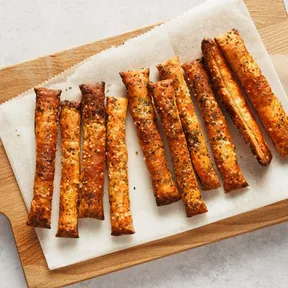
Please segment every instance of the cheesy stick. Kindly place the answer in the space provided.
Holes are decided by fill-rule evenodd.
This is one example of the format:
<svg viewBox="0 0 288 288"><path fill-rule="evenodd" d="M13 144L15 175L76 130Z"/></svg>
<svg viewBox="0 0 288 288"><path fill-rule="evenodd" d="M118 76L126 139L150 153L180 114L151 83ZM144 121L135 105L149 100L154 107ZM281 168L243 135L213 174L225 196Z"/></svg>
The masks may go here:
<svg viewBox="0 0 288 288"><path fill-rule="evenodd" d="M181 198L175 183L168 168L162 140L156 123L156 116L152 101L148 93L147 87L149 80L149 69L141 69L141 70L122 72L120 74L122 80L126 87L130 110L136 128L140 146L143 152L148 170L149 170L152 180L152 184L157 205L160 206L169 204L180 200Z"/></svg>
<svg viewBox="0 0 288 288"><path fill-rule="evenodd" d="M100 220L104 220L103 198L104 188L104 179L105 157L106 143L105 108L104 104L105 96L104 88L105 84L104 82L93 84L83 84L79 86L82 93L81 110L83 125L83 143L81 169L81 187L79 193L79 218L95 218Z"/></svg>
<svg viewBox="0 0 288 288"><path fill-rule="evenodd" d="M258 126L250 110L238 84L234 78L230 69L227 64L226 60L214 41L210 39L204 39L202 42L202 51L205 61L205 65L211 77L213 86L230 116L232 120L237 127L260 164L267 167L272 159L272 155Z"/></svg>
<svg viewBox="0 0 288 288"><path fill-rule="evenodd" d="M36 169L34 179L34 196L31 205L30 212L28 216L27 225L42 228L51 228L51 221L52 199L54 186L53 186L55 170L55 162L58 127L58 122L60 106L60 99L61 91L44 88L35 88L36 97L35 120L36 155Z"/></svg>
<svg viewBox="0 0 288 288"><path fill-rule="evenodd" d="M205 70L202 64L199 60L196 60L182 65L187 77L187 81L193 90L195 98L196 98L207 129L215 159L218 168L222 176L224 189L227 192L248 186L248 185L238 165L235 151L225 118L220 109L210 86L208 75Z"/></svg>
<svg viewBox="0 0 288 288"><path fill-rule="evenodd" d="M125 98L120 98L108 97L106 106L107 116L107 156L108 170L109 184L108 188L109 192L110 212L111 228L112 232L111 234L116 236L126 234L135 234L133 226L132 217L130 210L129 188L128 175L128 156L125 137L126 133L125 124L126 126L126 115L128 100Z"/></svg>
<svg viewBox="0 0 288 288"><path fill-rule="evenodd" d="M242 38L237 30L233 29L233 30L215 38L216 41L228 62L240 81L246 92L248 97L258 114L264 126L275 145L278 151L282 157L286 157L288 154L288 117L279 100L273 92L267 80L261 71L258 65L248 51Z"/></svg>
<svg viewBox="0 0 288 288"><path fill-rule="evenodd" d="M58 231L55 237L61 237L78 238L78 198L80 166L80 103L67 100L61 103L61 115L60 119L61 137L61 153L62 151L61 162L62 167L61 174L60 197Z"/></svg>
<svg viewBox="0 0 288 288"><path fill-rule="evenodd" d="M185 134L193 165L198 176L203 190L215 189L221 187L214 167L209 155L207 147L199 121L195 113L194 108L187 85L186 85L180 64L179 57L173 57L166 62L158 65L157 66L162 80L167 79L174 79L176 102L183 129Z"/></svg>
<svg viewBox="0 0 288 288"><path fill-rule="evenodd" d="M181 195L185 205L187 217L207 212L206 204L201 200L201 196L197 181L194 173L185 137L182 127L176 104L175 93L172 79L164 80L154 83L149 83L149 88L162 123L168 142L172 158L177 181Z"/></svg>

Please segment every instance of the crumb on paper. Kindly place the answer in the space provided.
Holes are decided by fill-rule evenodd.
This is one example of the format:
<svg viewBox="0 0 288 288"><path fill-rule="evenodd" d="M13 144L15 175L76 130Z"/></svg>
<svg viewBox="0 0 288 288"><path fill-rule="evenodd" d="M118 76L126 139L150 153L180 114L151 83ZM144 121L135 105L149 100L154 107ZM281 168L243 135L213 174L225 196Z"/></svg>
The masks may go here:
<svg viewBox="0 0 288 288"><path fill-rule="evenodd" d="M138 155L138 151L136 151L135 154Z"/></svg>

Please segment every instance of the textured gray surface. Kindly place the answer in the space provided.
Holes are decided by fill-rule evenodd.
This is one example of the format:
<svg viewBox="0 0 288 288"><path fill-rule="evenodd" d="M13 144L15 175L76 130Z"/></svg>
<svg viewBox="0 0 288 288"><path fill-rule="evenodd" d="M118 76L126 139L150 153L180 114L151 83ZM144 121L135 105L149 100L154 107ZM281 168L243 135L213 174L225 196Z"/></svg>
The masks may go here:
<svg viewBox="0 0 288 288"><path fill-rule="evenodd" d="M247 288L252 287L269 288L273 287L286 288L288 281L288 223L268 228L185 252L138 266L70 286L73 287L87 287L110 288L123 287L128 288L141 287L146 288L155 287L161 287L169 288L180 287L184 288L193 287L209 288L232 287ZM8 222L3 216L0 216L0 270L1 288L14 288L23 287L25 282L13 239Z"/></svg>
<svg viewBox="0 0 288 288"><path fill-rule="evenodd" d="M284 2L286 9L287 14L288 12L288 0L284 0Z"/></svg>
<svg viewBox="0 0 288 288"><path fill-rule="evenodd" d="M74 1L40 1L0 0L0 68L8 65L83 44L167 19L180 14L203 0L166 0L156 1L150 0L142 1L138 0ZM262 287L266 288L275 287L283 288L288 286L288 223L280 225L199 248L166 258L104 276L72 286L73 287L97 287L101 288L122 287L202 287L206 288L223 287ZM9 223L6 218L0 214L0 288L11 288L25 287L25 282Z"/></svg>

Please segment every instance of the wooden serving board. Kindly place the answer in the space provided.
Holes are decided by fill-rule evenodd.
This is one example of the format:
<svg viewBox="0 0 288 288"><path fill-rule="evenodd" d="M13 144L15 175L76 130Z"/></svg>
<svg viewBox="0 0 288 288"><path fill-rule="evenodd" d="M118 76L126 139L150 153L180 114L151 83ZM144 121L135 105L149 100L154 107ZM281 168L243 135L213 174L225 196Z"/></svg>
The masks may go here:
<svg viewBox="0 0 288 288"><path fill-rule="evenodd" d="M0 141L0 212L7 216L10 221L26 280L29 287L59 287L108 273L196 247L283 222L288 220L288 199L259 209L236 216L199 228L125 250L100 257L67 267L51 271L48 268L34 229L26 226L27 211L19 189L5 153L2 143ZM149 30L152 26L145 28L55 54L37 59L0 70L1 88L0 103L10 99L22 92L37 85L61 72L82 60L114 45L119 45L129 38L133 37ZM273 1L267 0L245 0L248 8L269 53L274 54L288 54L288 19L282 0ZM34 73L25 73L30 70ZM32 74L33 78L28 77Z"/></svg>

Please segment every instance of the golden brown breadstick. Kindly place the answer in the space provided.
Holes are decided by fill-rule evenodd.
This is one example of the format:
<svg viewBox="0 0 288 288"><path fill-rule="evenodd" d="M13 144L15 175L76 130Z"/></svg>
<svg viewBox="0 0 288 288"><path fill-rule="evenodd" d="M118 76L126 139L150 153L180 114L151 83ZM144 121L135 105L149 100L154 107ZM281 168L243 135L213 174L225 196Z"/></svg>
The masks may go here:
<svg viewBox="0 0 288 288"><path fill-rule="evenodd" d="M175 94L173 82L175 80L169 79L168 80L164 80L154 83L150 83L148 87L154 100L155 105L162 122L163 128L167 138L172 158L177 181L183 201L185 205L187 217L207 212L207 208L205 204L201 199L201 195L192 165L184 133L182 127L176 104Z"/></svg>
<svg viewBox="0 0 288 288"><path fill-rule="evenodd" d="M215 38L216 41L228 62L238 77L248 96L251 102L263 123L263 124L274 143L281 156L284 157L288 155L288 117L279 100L273 92L270 85L257 64L249 53L242 38L237 30L233 28L233 30Z"/></svg>
<svg viewBox="0 0 288 288"><path fill-rule="evenodd" d="M187 80L193 91L196 98L207 129L215 159L217 166L222 176L224 189L227 192L240 188L247 187L248 185L238 165L233 143L227 125L226 120L219 107L209 83L208 75L199 59L191 62L186 63L182 66L187 76Z"/></svg>
<svg viewBox="0 0 288 288"><path fill-rule="evenodd" d="M61 91L44 88L35 88L36 98L35 121L36 154L36 168L34 180L34 196L31 205L30 212L28 216L27 225L42 228L51 228L51 217L53 190L55 186L53 186L55 170L55 163L56 149L58 130L58 122L60 107L60 99Z"/></svg>
<svg viewBox="0 0 288 288"><path fill-rule="evenodd" d="M167 79L174 79L176 102L183 129L185 134L193 165L198 176L203 190L214 189L220 187L220 184L214 167L209 155L201 127L198 119L195 113L194 108L187 85L186 85L180 64L179 57L173 57L166 62L158 65L157 66L162 80Z"/></svg>
<svg viewBox="0 0 288 288"><path fill-rule="evenodd" d="M83 122L83 145L82 152L81 175L81 187L79 193L79 218L95 218L100 220L104 220L103 200L104 182L105 155L106 143L105 109L104 101L105 99L105 83L101 82L94 85L88 84L83 84L79 86L82 93L81 109Z"/></svg>
<svg viewBox="0 0 288 288"><path fill-rule="evenodd" d="M80 166L80 103L67 100L61 103L61 115L60 119L61 137L61 150L62 154L61 159L62 171L61 175L60 196L58 231L55 237L61 237L78 238L78 198Z"/></svg>
<svg viewBox="0 0 288 288"><path fill-rule="evenodd" d="M135 234L133 226L132 217L130 210L129 188L128 175L128 155L126 147L125 130L126 115L128 100L125 98L108 97L106 106L107 116L107 160L108 166L109 188L110 215L112 235Z"/></svg>
<svg viewBox="0 0 288 288"><path fill-rule="evenodd" d="M239 130L260 164L267 167L272 159L272 155L258 126L250 110L238 84L234 78L230 69L223 55L215 42L211 39L204 39L202 42L202 50L205 61L205 65L211 77L213 86L230 116L232 120Z"/></svg>
<svg viewBox="0 0 288 288"><path fill-rule="evenodd" d="M148 93L147 85L149 81L149 69L142 69L142 70L122 72L120 74L123 82L126 86L130 110L136 127L140 145L142 149L146 162L147 167L150 173L152 180L152 184L157 205L159 206L166 205L181 199L180 193L179 193L168 167L163 144L156 122L156 116L152 102L152 101Z"/></svg>

